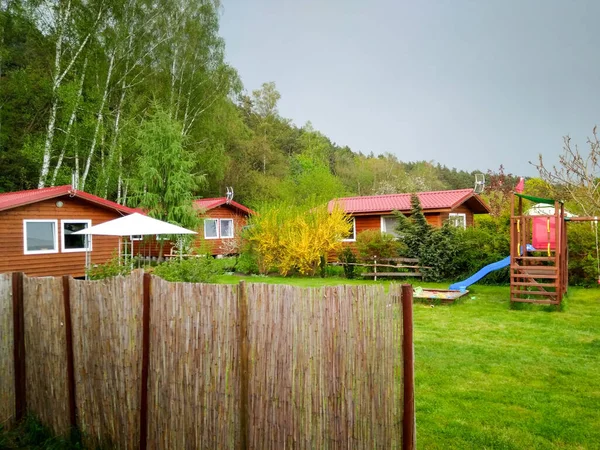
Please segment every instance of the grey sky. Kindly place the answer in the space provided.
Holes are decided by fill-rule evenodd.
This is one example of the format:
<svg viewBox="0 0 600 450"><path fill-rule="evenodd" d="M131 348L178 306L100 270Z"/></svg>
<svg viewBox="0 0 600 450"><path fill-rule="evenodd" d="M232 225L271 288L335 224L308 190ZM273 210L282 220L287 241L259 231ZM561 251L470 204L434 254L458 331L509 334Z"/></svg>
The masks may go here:
<svg viewBox="0 0 600 450"><path fill-rule="evenodd" d="M569 134L582 148L595 123L599 123L600 70L598 21L600 17L600 0L588 0L407 1L378 0L224 0L221 33L226 42L227 59L238 70L246 89L250 92L266 81L275 81L282 96L279 107L280 114L301 125L308 121L338 144L350 146L354 151L396 154L402 161L433 160L462 170L497 169L501 163L513 174L532 175L538 173L527 162L537 160L538 152L555 162L562 147L562 135Z"/></svg>

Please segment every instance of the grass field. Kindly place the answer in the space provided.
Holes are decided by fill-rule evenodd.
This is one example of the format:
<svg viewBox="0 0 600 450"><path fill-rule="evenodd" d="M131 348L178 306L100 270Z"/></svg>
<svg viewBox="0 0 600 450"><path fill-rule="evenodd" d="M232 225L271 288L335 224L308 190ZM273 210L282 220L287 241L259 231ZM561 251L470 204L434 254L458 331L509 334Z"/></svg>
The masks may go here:
<svg viewBox="0 0 600 450"><path fill-rule="evenodd" d="M562 312L549 312L543 308L509 309L508 287L476 286L456 304L432 307L416 303L414 309L416 375L417 444L420 449L600 449L600 289L571 289ZM346 279L324 278L243 277L248 282L282 283L303 286L332 285L346 283ZM237 283L241 278L224 275L218 278L220 283ZM424 287L447 287L443 285L424 283Z"/></svg>
<svg viewBox="0 0 600 450"><path fill-rule="evenodd" d="M563 312L551 312L538 307L513 310L509 308L508 287L476 286L455 305L430 307L416 302L414 311L416 376L417 444L420 449L600 449L600 289L570 289ZM324 279L264 277L244 278L250 282L288 283L303 286L339 284L347 280L328 278ZM220 282L237 282L239 278L222 275ZM426 283L422 286L447 288L446 285Z"/></svg>

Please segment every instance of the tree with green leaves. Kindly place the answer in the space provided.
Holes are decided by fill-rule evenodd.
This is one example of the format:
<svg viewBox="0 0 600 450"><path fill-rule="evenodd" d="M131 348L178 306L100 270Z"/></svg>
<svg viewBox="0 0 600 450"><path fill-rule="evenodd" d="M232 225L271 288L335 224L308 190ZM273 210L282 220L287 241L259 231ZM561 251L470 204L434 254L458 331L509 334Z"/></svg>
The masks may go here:
<svg viewBox="0 0 600 450"><path fill-rule="evenodd" d="M157 107L154 112L141 126L138 133L136 144L139 153L137 170L130 182L133 191L129 199L131 206L139 207L145 209L151 217L177 224L184 227L194 229L199 226L199 218L198 213L193 206L193 195L199 180L191 171L194 165L190 152L185 150L182 133L182 125L173 119L168 112ZM162 258L163 250L162 240L159 257Z"/></svg>

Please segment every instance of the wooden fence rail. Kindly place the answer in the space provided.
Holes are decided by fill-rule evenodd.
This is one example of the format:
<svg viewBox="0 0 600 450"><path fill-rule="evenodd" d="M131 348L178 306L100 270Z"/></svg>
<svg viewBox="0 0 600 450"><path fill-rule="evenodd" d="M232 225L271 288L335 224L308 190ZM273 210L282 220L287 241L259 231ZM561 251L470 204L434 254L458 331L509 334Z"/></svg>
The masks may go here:
<svg viewBox="0 0 600 450"><path fill-rule="evenodd" d="M393 284L387 294L381 286L341 286L310 289L279 285L254 284L224 285L173 283L136 271L130 275L95 282L60 278L29 278L20 274L0 274L0 424L13 424L29 410L60 435L79 428L86 444L126 449L216 448L233 449L276 449L349 448L364 449L415 448L414 377L412 330L412 288Z"/></svg>

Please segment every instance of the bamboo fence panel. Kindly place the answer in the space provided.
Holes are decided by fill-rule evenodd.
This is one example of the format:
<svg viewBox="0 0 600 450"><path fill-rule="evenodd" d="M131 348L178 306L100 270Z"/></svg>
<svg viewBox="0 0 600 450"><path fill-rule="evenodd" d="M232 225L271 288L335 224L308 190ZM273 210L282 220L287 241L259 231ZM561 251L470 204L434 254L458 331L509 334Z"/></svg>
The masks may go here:
<svg viewBox="0 0 600 450"><path fill-rule="evenodd" d="M402 330L400 304L393 304L381 287L363 286L345 286L316 289L301 289L288 286L256 284L248 286L249 378L249 449L271 449L290 448L301 449L324 448L388 449L400 447L402 432L402 385L398 378L403 364L401 352Z"/></svg>
<svg viewBox="0 0 600 450"><path fill-rule="evenodd" d="M11 274L0 274L0 377L0 425L4 425L11 422L15 414L14 367L14 361L13 352L14 350L12 292L12 283Z"/></svg>
<svg viewBox="0 0 600 450"><path fill-rule="evenodd" d="M73 333L73 344L78 424L88 445L100 444L106 447L128 449L139 447L140 390L142 333L142 271L135 271L127 277L118 277L97 281L70 280Z"/></svg>
<svg viewBox="0 0 600 450"><path fill-rule="evenodd" d="M25 276L23 280L24 328L26 375L27 409L43 423L59 435L67 433L70 428L68 406L67 361L62 278L30 278Z"/></svg>
<svg viewBox="0 0 600 450"><path fill-rule="evenodd" d="M157 449L218 449L237 448L239 441L239 368L236 363L238 359L238 316L236 306L236 290L235 286L181 283L170 283L154 276L151 283L149 385L148 418L148 448Z"/></svg>

